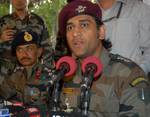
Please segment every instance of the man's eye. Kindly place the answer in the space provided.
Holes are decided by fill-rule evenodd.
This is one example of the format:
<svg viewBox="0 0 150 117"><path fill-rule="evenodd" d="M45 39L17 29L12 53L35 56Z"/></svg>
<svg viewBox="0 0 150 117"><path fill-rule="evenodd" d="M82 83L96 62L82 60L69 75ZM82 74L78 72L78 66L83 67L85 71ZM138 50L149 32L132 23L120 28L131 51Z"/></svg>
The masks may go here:
<svg viewBox="0 0 150 117"><path fill-rule="evenodd" d="M81 23L81 27L84 28L88 27L89 24L87 23Z"/></svg>
<svg viewBox="0 0 150 117"><path fill-rule="evenodd" d="M27 49L26 47L27 51L32 51L33 49L33 47L27 47Z"/></svg>
<svg viewBox="0 0 150 117"><path fill-rule="evenodd" d="M19 48L17 48L16 51L20 53L23 52L23 49Z"/></svg>
<svg viewBox="0 0 150 117"><path fill-rule="evenodd" d="M68 27L67 25L67 31L69 31L73 29L73 26L69 25Z"/></svg>

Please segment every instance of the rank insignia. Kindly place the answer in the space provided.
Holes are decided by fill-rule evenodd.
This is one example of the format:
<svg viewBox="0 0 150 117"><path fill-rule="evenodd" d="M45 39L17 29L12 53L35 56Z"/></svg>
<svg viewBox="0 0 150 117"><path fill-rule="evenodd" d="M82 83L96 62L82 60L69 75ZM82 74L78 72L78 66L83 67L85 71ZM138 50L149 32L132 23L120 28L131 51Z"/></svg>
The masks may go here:
<svg viewBox="0 0 150 117"><path fill-rule="evenodd" d="M83 13L85 11L86 7L86 6L79 5L75 10L79 13Z"/></svg>
<svg viewBox="0 0 150 117"><path fill-rule="evenodd" d="M24 40L28 42L31 41L32 41L32 35L27 32L25 32L24 35Z"/></svg>

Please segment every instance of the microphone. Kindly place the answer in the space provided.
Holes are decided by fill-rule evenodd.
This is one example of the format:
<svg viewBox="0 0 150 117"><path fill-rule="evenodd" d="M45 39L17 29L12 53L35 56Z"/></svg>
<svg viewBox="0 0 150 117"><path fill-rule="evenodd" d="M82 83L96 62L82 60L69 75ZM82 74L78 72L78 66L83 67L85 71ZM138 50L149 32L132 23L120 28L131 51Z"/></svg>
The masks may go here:
<svg viewBox="0 0 150 117"><path fill-rule="evenodd" d="M75 73L75 72L77 68L76 62L75 61L72 57L68 56L65 56L61 58L57 61L56 65L56 69L62 71L64 71L64 75L67 77L70 76Z"/></svg>
<svg viewBox="0 0 150 117"><path fill-rule="evenodd" d="M103 66L99 58L98 58L94 56L90 56L86 58L82 61L82 66L81 66L84 79L83 79L82 83L81 88L83 87L84 88L90 88L91 85L93 80L97 80L99 75L102 73Z"/></svg>
<svg viewBox="0 0 150 117"><path fill-rule="evenodd" d="M90 56L86 58L85 58L82 62L81 66L83 75L83 78L81 83L81 87L80 102L81 113L83 117L88 117L88 113L90 101L90 90L92 83L93 80L97 80L98 77L102 72L103 65L102 64L98 58L94 56Z"/></svg>
<svg viewBox="0 0 150 117"><path fill-rule="evenodd" d="M65 57L61 57L56 63L56 71L52 76L49 82L52 86L55 82L59 81L58 82L65 76L66 77L68 77L75 73L75 72L77 68L76 62L75 61L72 57L68 56L63 56Z"/></svg>
<svg viewBox="0 0 150 117"><path fill-rule="evenodd" d="M51 110L54 112L58 111L59 109L60 111L59 103L60 91L62 86L60 85L62 85L60 81L61 81L61 80L64 76L68 77L75 73L77 66L75 61L72 57L66 56L65 56L61 58L57 61L56 66L56 73L53 75L52 76L50 82L49 80L50 84L50 88L49 86L48 92L50 99ZM53 90L50 89L54 88L53 89Z"/></svg>

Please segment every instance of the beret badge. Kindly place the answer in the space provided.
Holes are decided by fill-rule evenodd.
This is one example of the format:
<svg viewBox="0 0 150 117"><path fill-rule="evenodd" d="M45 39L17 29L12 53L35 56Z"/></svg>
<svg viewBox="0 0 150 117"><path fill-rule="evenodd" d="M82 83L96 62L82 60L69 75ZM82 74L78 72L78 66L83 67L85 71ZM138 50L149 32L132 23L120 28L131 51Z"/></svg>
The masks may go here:
<svg viewBox="0 0 150 117"><path fill-rule="evenodd" d="M32 35L27 32L25 32L24 35L24 40L28 42L31 41L32 41Z"/></svg>
<svg viewBox="0 0 150 117"><path fill-rule="evenodd" d="M81 13L85 12L86 6L79 5L75 10L79 13Z"/></svg>

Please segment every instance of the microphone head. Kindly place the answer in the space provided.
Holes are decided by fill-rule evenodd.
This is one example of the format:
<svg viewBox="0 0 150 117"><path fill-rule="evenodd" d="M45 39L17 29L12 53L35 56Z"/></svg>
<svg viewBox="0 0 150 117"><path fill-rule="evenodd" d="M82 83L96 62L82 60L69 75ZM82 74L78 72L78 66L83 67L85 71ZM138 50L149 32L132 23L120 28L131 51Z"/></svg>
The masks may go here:
<svg viewBox="0 0 150 117"><path fill-rule="evenodd" d="M86 58L82 61L82 67L81 65L82 69L82 72L85 73L87 69L87 68L91 66L91 67L94 66L95 67L94 74L94 80L97 80L98 76L102 73L103 66L99 58L98 58L94 56L90 56Z"/></svg>
<svg viewBox="0 0 150 117"><path fill-rule="evenodd" d="M77 65L75 61L72 57L68 56L63 56L65 57L62 57L58 60L56 64L56 68L57 70L61 68L63 64L64 66L66 63L66 67L69 67L66 69L68 69L67 73L65 73L66 78L67 77L70 76L74 74L77 68Z"/></svg>

